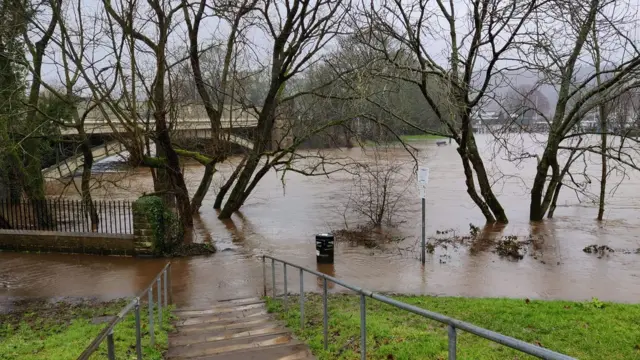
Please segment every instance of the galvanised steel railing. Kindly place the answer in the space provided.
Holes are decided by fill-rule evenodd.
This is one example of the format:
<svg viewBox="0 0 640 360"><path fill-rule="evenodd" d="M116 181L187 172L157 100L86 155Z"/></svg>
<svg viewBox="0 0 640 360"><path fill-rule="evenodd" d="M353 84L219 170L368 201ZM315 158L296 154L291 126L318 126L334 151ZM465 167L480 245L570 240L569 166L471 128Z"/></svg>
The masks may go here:
<svg viewBox="0 0 640 360"><path fill-rule="evenodd" d="M114 327L123 320L125 316L133 310L135 314L136 346L135 344L137 360L142 360L142 346L140 301L146 294L148 301L149 323L150 345L153 347L155 343L155 334L154 325L156 313L158 318L158 323L161 327L163 316L163 307L166 308L169 303L168 297L169 297L168 291L170 284L170 274L171 264L167 263L151 282L149 286L127 304L107 325L96 337L92 342L82 353L77 360L87 360L99 347L106 338L107 342L107 352L109 360L115 360ZM156 285L157 293L157 299L154 306L154 284Z"/></svg>
<svg viewBox="0 0 640 360"><path fill-rule="evenodd" d="M266 259L271 259L272 277L272 296L276 298L276 277L275 272L276 262L283 264L284 287L284 307L288 310L288 297L287 266L298 269L300 281L300 326L304 329L304 272L312 274L323 279L323 322L324 350L328 349L328 309L327 282L331 282L358 293L360 297L360 338L361 360L366 359L366 298L369 297L384 303L438 322L448 325L448 360L456 360L457 330L462 330L491 341L542 359L555 360L576 360L576 359L496 332L434 312L420 308L344 282L328 275L267 255L262 255L263 267L264 296L267 296L266 266Z"/></svg>

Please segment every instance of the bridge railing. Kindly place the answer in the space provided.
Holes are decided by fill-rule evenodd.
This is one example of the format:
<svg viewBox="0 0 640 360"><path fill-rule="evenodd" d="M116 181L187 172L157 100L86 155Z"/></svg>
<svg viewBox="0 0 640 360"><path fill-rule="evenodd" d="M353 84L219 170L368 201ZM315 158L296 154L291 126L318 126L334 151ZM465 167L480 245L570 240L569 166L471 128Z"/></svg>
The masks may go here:
<svg viewBox="0 0 640 360"><path fill-rule="evenodd" d="M277 295L276 277L275 273L276 263L281 263L283 267L284 289L284 299L285 309L288 309L288 297L287 266L299 271L300 328L304 328L305 323L304 316L304 272L311 274L322 279L323 285L323 325L324 349L328 349L328 282L342 286L359 294L360 300L360 340L361 360L366 359L366 337L367 333L366 322L366 299L370 298L395 307L444 324L448 326L448 360L455 360L457 355L457 333L459 329L488 340L508 347L529 355L543 359L556 360L577 360L573 358L487 329L431 311L411 305L348 283L320 272L316 271L267 255L262 255L264 293L267 297L266 259L271 259L271 271L272 295L275 299Z"/></svg>
<svg viewBox="0 0 640 360"><path fill-rule="evenodd" d="M171 264L167 263L151 282L149 286L142 291L139 295L131 300L107 325L84 350L78 358L78 360L88 360L106 338L107 342L107 358L110 360L116 360L115 353L114 330L115 326L124 320L127 315L132 311L134 312L135 322L135 344L136 360L142 360L142 355L141 300L146 297L148 308L148 323L146 327L149 333L151 347L155 346L155 327L156 321L155 317L157 316L157 325L162 327L163 309L169 305L169 293ZM154 302L154 285L156 286L157 294Z"/></svg>
<svg viewBox="0 0 640 360"><path fill-rule="evenodd" d="M89 207L83 200L59 199L46 199L44 200L22 200L18 201L6 200L0 200L0 228L5 229L68 232L93 232L115 234L133 234L132 205L129 201L96 200L92 202L98 219L92 219L89 211Z"/></svg>

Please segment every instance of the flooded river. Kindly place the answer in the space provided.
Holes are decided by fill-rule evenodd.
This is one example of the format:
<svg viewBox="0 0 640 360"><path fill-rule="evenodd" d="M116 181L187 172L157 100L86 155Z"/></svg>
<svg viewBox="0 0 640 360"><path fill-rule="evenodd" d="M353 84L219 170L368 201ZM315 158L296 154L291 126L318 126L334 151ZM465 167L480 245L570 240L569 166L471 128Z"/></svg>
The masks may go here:
<svg viewBox="0 0 640 360"><path fill-rule="evenodd" d="M344 228L345 220L351 228L366 221L343 210L352 188L351 176L345 173L335 174L330 177L306 177L291 172L285 177L285 187L277 174L269 174L261 182L240 212L227 221L219 221L212 206L215 195L212 190L204 202L197 223L199 241L213 241L220 251L213 256L173 259L173 295L178 304L196 306L215 300L259 295L262 291L262 275L261 254L270 254L332 275L372 290L420 294L485 297L524 297L548 299L585 299L597 297L603 300L634 302L640 297L640 255L615 252L601 258L581 251L589 244L607 245L617 250L640 248L640 218L639 175L631 174L608 199L606 221L596 222L597 207L593 203L579 202L573 192L564 190L554 219L534 226L528 222L529 191L525 184L530 184L535 170L535 159L518 167L497 156L491 169L494 174L499 170L505 174L495 186L511 222L505 229L488 229L486 236L517 235L523 237L533 234L543 239L535 251L519 261L504 259L491 252L491 247L465 247L438 249L427 257L427 264L423 267L413 254L397 250L413 246L420 235L420 203L414 186L407 186L407 193L401 202L399 224L392 232L405 240L376 249L341 244L336 248L335 265L317 267L315 259L314 234ZM105 299L133 295L145 286L167 260L73 255L0 253L0 302L8 306L13 300L25 297L96 297ZM418 159L432 170L426 200L427 235L435 234L437 230L454 229L461 234L468 232L470 222L481 226L483 218L466 193L460 162L454 146L436 146L435 140L412 143L419 151ZM134 169L127 173L113 172L102 174L104 188L96 190L96 196L114 199L132 199L144 192L152 192L153 186L147 169ZM414 168L410 156L398 147L393 150L394 163L402 163L402 173L408 177ZM371 157L359 148L330 151L336 156L360 159ZM185 170L194 189L203 169L198 166L187 166ZM220 182L232 169L223 167L215 181ZM310 278L305 287L319 289L321 285ZM297 277L291 274L292 284L297 284ZM68 196L74 196L72 187L67 189ZM60 191L59 186L52 186L51 192ZM489 151L490 143L481 146ZM594 178L592 186L599 186Z"/></svg>

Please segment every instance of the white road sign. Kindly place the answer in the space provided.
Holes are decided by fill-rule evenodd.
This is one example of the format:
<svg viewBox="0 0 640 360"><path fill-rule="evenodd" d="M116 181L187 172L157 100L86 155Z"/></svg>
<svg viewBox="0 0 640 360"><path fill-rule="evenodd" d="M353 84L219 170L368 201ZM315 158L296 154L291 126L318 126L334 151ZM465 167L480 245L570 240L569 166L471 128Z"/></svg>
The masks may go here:
<svg viewBox="0 0 640 360"><path fill-rule="evenodd" d="M430 172L428 167L424 167L420 166L418 170L418 185L420 198L424 199L426 196L426 187L428 183L429 179L429 174Z"/></svg>
<svg viewBox="0 0 640 360"><path fill-rule="evenodd" d="M425 186L428 184L429 178L429 171L430 171L428 167L419 167L418 172L418 182L420 185Z"/></svg>

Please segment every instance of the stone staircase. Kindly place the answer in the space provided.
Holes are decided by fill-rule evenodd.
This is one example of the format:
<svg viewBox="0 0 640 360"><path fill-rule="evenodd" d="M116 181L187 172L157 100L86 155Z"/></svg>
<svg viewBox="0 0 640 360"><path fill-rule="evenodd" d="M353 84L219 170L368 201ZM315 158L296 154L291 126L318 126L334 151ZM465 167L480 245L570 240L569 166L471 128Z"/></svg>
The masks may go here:
<svg viewBox="0 0 640 360"><path fill-rule="evenodd" d="M174 322L177 331L169 335L169 348L165 358L170 359L187 359L202 360L206 359L245 360L255 359L274 360L301 360L314 359L307 345L294 339L291 334L283 325L268 314L264 302L258 297L225 301L221 301L206 309L200 309L178 308L174 313L178 319Z"/></svg>

